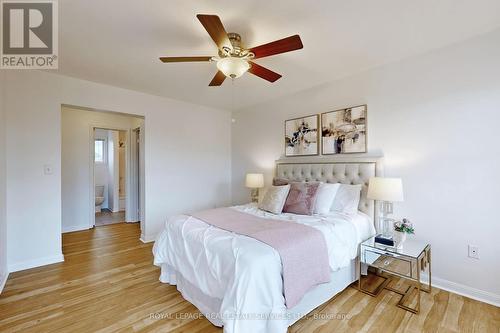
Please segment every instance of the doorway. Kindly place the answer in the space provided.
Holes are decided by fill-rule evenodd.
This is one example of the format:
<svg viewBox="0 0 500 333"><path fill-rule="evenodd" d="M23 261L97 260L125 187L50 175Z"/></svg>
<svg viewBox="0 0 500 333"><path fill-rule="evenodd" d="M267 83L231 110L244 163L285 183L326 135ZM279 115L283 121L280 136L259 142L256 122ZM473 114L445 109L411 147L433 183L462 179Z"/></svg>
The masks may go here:
<svg viewBox="0 0 500 333"><path fill-rule="evenodd" d="M95 199L95 226L100 226L118 223L126 221L126 209L127 193L126 189L127 177L126 171L129 167L127 161L126 154L128 146L127 137L127 131L99 128L94 128L94 177Z"/></svg>
<svg viewBox="0 0 500 333"><path fill-rule="evenodd" d="M93 138L94 152L92 160L93 164L93 180L92 187L95 191L94 202L94 217L92 227L95 227L125 222L130 223L140 222L140 203L141 199L140 182L140 145L140 127L128 129L93 127Z"/></svg>
<svg viewBox="0 0 500 333"><path fill-rule="evenodd" d="M144 206L144 157L144 117L114 112L100 111L79 107L62 105L62 161L61 165L62 181L62 233L89 229L119 222L143 222L144 212L138 208Z"/></svg>

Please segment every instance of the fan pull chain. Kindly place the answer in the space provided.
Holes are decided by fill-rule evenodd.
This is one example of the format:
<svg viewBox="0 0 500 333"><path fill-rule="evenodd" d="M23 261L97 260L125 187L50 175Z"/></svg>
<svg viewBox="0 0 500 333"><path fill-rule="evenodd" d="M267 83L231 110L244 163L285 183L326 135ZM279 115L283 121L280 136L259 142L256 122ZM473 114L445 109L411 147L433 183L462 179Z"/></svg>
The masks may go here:
<svg viewBox="0 0 500 333"><path fill-rule="evenodd" d="M232 93L232 103L231 108L233 113L235 110L235 99L234 84L234 80L236 79L232 78L231 77Z"/></svg>

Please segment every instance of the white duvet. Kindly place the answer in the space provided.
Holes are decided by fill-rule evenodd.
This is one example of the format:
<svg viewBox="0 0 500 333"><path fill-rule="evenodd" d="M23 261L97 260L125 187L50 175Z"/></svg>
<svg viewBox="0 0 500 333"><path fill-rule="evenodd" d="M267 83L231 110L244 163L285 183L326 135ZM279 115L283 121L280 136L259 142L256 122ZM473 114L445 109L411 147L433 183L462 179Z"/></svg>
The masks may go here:
<svg viewBox="0 0 500 333"><path fill-rule="evenodd" d="M225 333L266 332L279 333L287 331L288 321L284 317L286 313L285 301L282 290L281 261L277 252L269 246L252 238L232 233L209 225L195 218L184 215L179 215L168 220L163 231L155 242L153 250L155 265L162 267L162 282L176 284L175 274L180 274L183 279L209 297L220 300L220 307L216 313L206 313L209 308L194 304L214 323L223 324ZM334 213L324 216L307 216L291 214L276 215L259 210L254 204L232 207L247 213L269 218L288 220L292 223L299 223L313 227L321 231L324 235L327 243L330 267L332 271L345 267L357 256L358 244L363 240L373 235L375 231L369 217L361 213L354 215Z"/></svg>

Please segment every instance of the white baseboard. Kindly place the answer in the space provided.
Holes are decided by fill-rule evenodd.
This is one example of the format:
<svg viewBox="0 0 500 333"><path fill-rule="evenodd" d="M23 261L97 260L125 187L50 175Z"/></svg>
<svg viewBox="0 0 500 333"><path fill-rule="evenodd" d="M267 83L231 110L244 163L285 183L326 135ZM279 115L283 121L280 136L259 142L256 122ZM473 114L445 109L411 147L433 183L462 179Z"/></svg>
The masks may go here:
<svg viewBox="0 0 500 333"><path fill-rule="evenodd" d="M485 291L447 280L437 277L432 276L432 286L441 289L463 296L479 301L490 304L495 306L500 307L500 295L497 295L490 292ZM422 276L422 281L428 282L428 276Z"/></svg>
<svg viewBox="0 0 500 333"><path fill-rule="evenodd" d="M11 264L8 266L8 270L10 273L13 272L24 270L37 267L56 263L65 261L64 260L64 258L63 254L59 254L59 255L35 259L22 262Z"/></svg>
<svg viewBox="0 0 500 333"><path fill-rule="evenodd" d="M156 239L156 235L154 236L150 236L142 234L141 233L140 239L143 243L147 243L154 242Z"/></svg>
<svg viewBox="0 0 500 333"><path fill-rule="evenodd" d="M9 273L8 272L0 276L0 295L1 293L2 292L5 285L7 281Z"/></svg>
<svg viewBox="0 0 500 333"><path fill-rule="evenodd" d="M81 231L87 230L89 229L88 226L84 226L78 225L80 226L66 226L62 227L62 233L66 233L70 232Z"/></svg>

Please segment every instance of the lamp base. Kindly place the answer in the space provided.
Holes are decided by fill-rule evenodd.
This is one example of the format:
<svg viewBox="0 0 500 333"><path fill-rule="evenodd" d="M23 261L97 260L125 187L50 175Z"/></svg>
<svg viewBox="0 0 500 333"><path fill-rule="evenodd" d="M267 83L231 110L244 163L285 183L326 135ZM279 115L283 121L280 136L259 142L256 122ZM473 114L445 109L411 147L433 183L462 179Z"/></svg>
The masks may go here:
<svg viewBox="0 0 500 333"><path fill-rule="evenodd" d="M383 223L382 232L382 237L389 239L392 239L393 233L393 227L395 220L391 218L385 217L382 222Z"/></svg>
<svg viewBox="0 0 500 333"><path fill-rule="evenodd" d="M257 188L251 190L251 202L254 203L258 203L259 199L259 189Z"/></svg>
<svg viewBox="0 0 500 333"><path fill-rule="evenodd" d="M378 230L382 237L386 238L387 239L392 239L394 219L389 218L388 216L393 213L393 206L392 202L382 201L384 202L380 202L380 210Z"/></svg>

